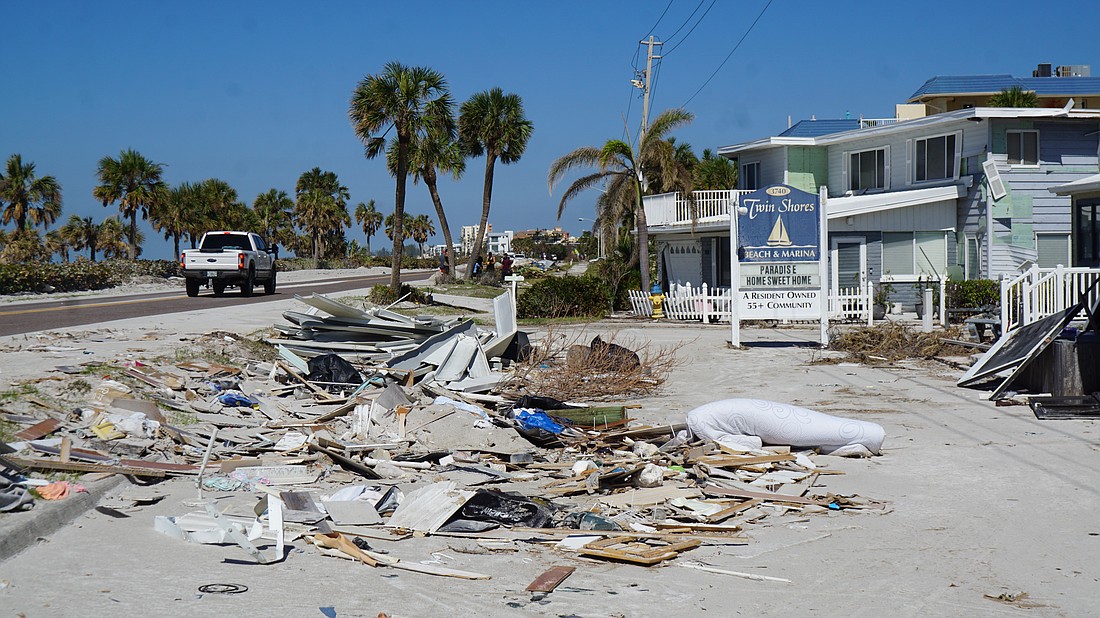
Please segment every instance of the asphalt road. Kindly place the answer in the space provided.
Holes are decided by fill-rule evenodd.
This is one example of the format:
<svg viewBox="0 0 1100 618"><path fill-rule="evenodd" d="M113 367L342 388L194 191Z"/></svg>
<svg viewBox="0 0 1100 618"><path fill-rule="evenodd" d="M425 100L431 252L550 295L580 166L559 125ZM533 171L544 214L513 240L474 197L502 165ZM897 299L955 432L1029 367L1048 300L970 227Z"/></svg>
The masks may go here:
<svg viewBox="0 0 1100 618"><path fill-rule="evenodd" d="M223 297L215 297L212 291L204 288L197 297L189 298L182 287L176 291L119 296L74 298L57 301L11 304L0 307L0 336L12 335L126 319L202 309L232 306L243 306L292 298L295 294L308 295L313 293L328 294L358 289L389 282L390 274L322 280L315 283L303 282L280 284L274 295L265 295L259 285L254 296L244 299L235 288L230 288ZM402 273L402 281L419 281L432 276L432 271Z"/></svg>

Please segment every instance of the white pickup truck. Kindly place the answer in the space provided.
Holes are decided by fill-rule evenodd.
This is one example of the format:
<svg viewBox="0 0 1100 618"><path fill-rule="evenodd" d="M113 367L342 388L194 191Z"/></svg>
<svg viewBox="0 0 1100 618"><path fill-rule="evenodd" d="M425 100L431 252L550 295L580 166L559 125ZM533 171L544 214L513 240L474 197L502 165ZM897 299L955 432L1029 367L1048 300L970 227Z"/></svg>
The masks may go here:
<svg viewBox="0 0 1100 618"><path fill-rule="evenodd" d="M256 233L237 231L211 231L203 235L197 249L193 248L181 252L180 259L188 297L196 297L202 284L210 284L216 296L222 295L229 284L237 285L242 296L251 296L256 282L262 282L265 294L273 294L276 289L278 245L269 245Z"/></svg>

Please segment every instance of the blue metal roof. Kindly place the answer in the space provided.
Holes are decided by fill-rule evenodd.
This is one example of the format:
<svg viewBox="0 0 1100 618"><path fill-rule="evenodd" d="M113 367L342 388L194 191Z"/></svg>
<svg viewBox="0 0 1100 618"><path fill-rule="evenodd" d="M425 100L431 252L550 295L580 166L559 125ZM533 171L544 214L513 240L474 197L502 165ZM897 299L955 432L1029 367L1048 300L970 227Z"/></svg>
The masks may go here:
<svg viewBox="0 0 1100 618"><path fill-rule="evenodd" d="M1024 88L1029 90L1033 90L1039 95L1091 95L1100 94L1100 77L1041 77L1039 78L1018 78Z"/></svg>
<svg viewBox="0 0 1100 618"><path fill-rule="evenodd" d="M933 77L926 81L923 86L910 96L909 100L913 101L927 95L956 93L994 93L1017 86L1024 86L1019 80L1008 74L1001 75L942 76Z"/></svg>
<svg viewBox="0 0 1100 618"><path fill-rule="evenodd" d="M860 128L860 121L856 119L825 119L821 120L802 120L778 135L781 137L817 137L856 129Z"/></svg>
<svg viewBox="0 0 1100 618"><path fill-rule="evenodd" d="M940 94L995 93L1018 86L1025 90L1035 91L1037 95L1063 95L1100 94L1100 77L1032 77L1018 78L1006 74L1002 75L939 76L930 79L909 97L909 101L919 100L921 97Z"/></svg>

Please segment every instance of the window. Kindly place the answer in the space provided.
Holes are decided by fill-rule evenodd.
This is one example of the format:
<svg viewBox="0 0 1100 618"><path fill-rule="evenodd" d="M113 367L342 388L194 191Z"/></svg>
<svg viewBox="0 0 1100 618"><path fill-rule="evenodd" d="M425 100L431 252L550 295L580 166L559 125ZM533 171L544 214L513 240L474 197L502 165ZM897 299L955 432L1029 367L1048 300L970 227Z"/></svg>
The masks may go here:
<svg viewBox="0 0 1100 618"><path fill-rule="evenodd" d="M759 189L759 182L760 162L745 163L741 167L741 174L739 180L739 188L745 190L755 190Z"/></svg>
<svg viewBox="0 0 1100 618"><path fill-rule="evenodd" d="M1100 267L1100 199L1077 202L1074 226L1074 235L1073 244L1076 249L1076 256L1073 266Z"/></svg>
<svg viewBox="0 0 1100 618"><path fill-rule="evenodd" d="M950 134L932 138L916 140L914 151L914 181L921 182L955 178L958 159L957 147L961 144L957 134Z"/></svg>
<svg viewBox="0 0 1100 618"><path fill-rule="evenodd" d="M882 271L885 276L909 279L919 276L927 278L945 274L947 259L947 237L944 231L934 231L930 232L882 232Z"/></svg>
<svg viewBox="0 0 1100 618"><path fill-rule="evenodd" d="M1070 264L1070 240L1068 234L1036 234L1037 259L1036 263L1041 268L1053 268L1060 265L1065 266Z"/></svg>
<svg viewBox="0 0 1100 618"><path fill-rule="evenodd" d="M1018 165L1037 166L1039 162L1038 151L1038 131L1006 131L1008 163L1012 165Z"/></svg>
<svg viewBox="0 0 1100 618"><path fill-rule="evenodd" d="M886 149L878 149L852 153L850 154L848 163L849 189L853 191L864 191L888 188L887 179L888 170Z"/></svg>

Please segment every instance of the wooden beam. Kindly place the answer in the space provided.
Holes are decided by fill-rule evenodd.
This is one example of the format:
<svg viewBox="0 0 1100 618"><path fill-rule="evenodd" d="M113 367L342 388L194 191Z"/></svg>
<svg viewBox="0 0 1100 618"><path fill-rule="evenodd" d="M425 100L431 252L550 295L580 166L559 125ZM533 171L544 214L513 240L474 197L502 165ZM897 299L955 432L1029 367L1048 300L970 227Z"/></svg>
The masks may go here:
<svg viewBox="0 0 1100 618"><path fill-rule="evenodd" d="M11 462L30 469L71 471L78 472L99 472L148 477L167 477L167 472L163 470L125 466L117 466L77 462L66 462L28 458L10 457L6 457Z"/></svg>

